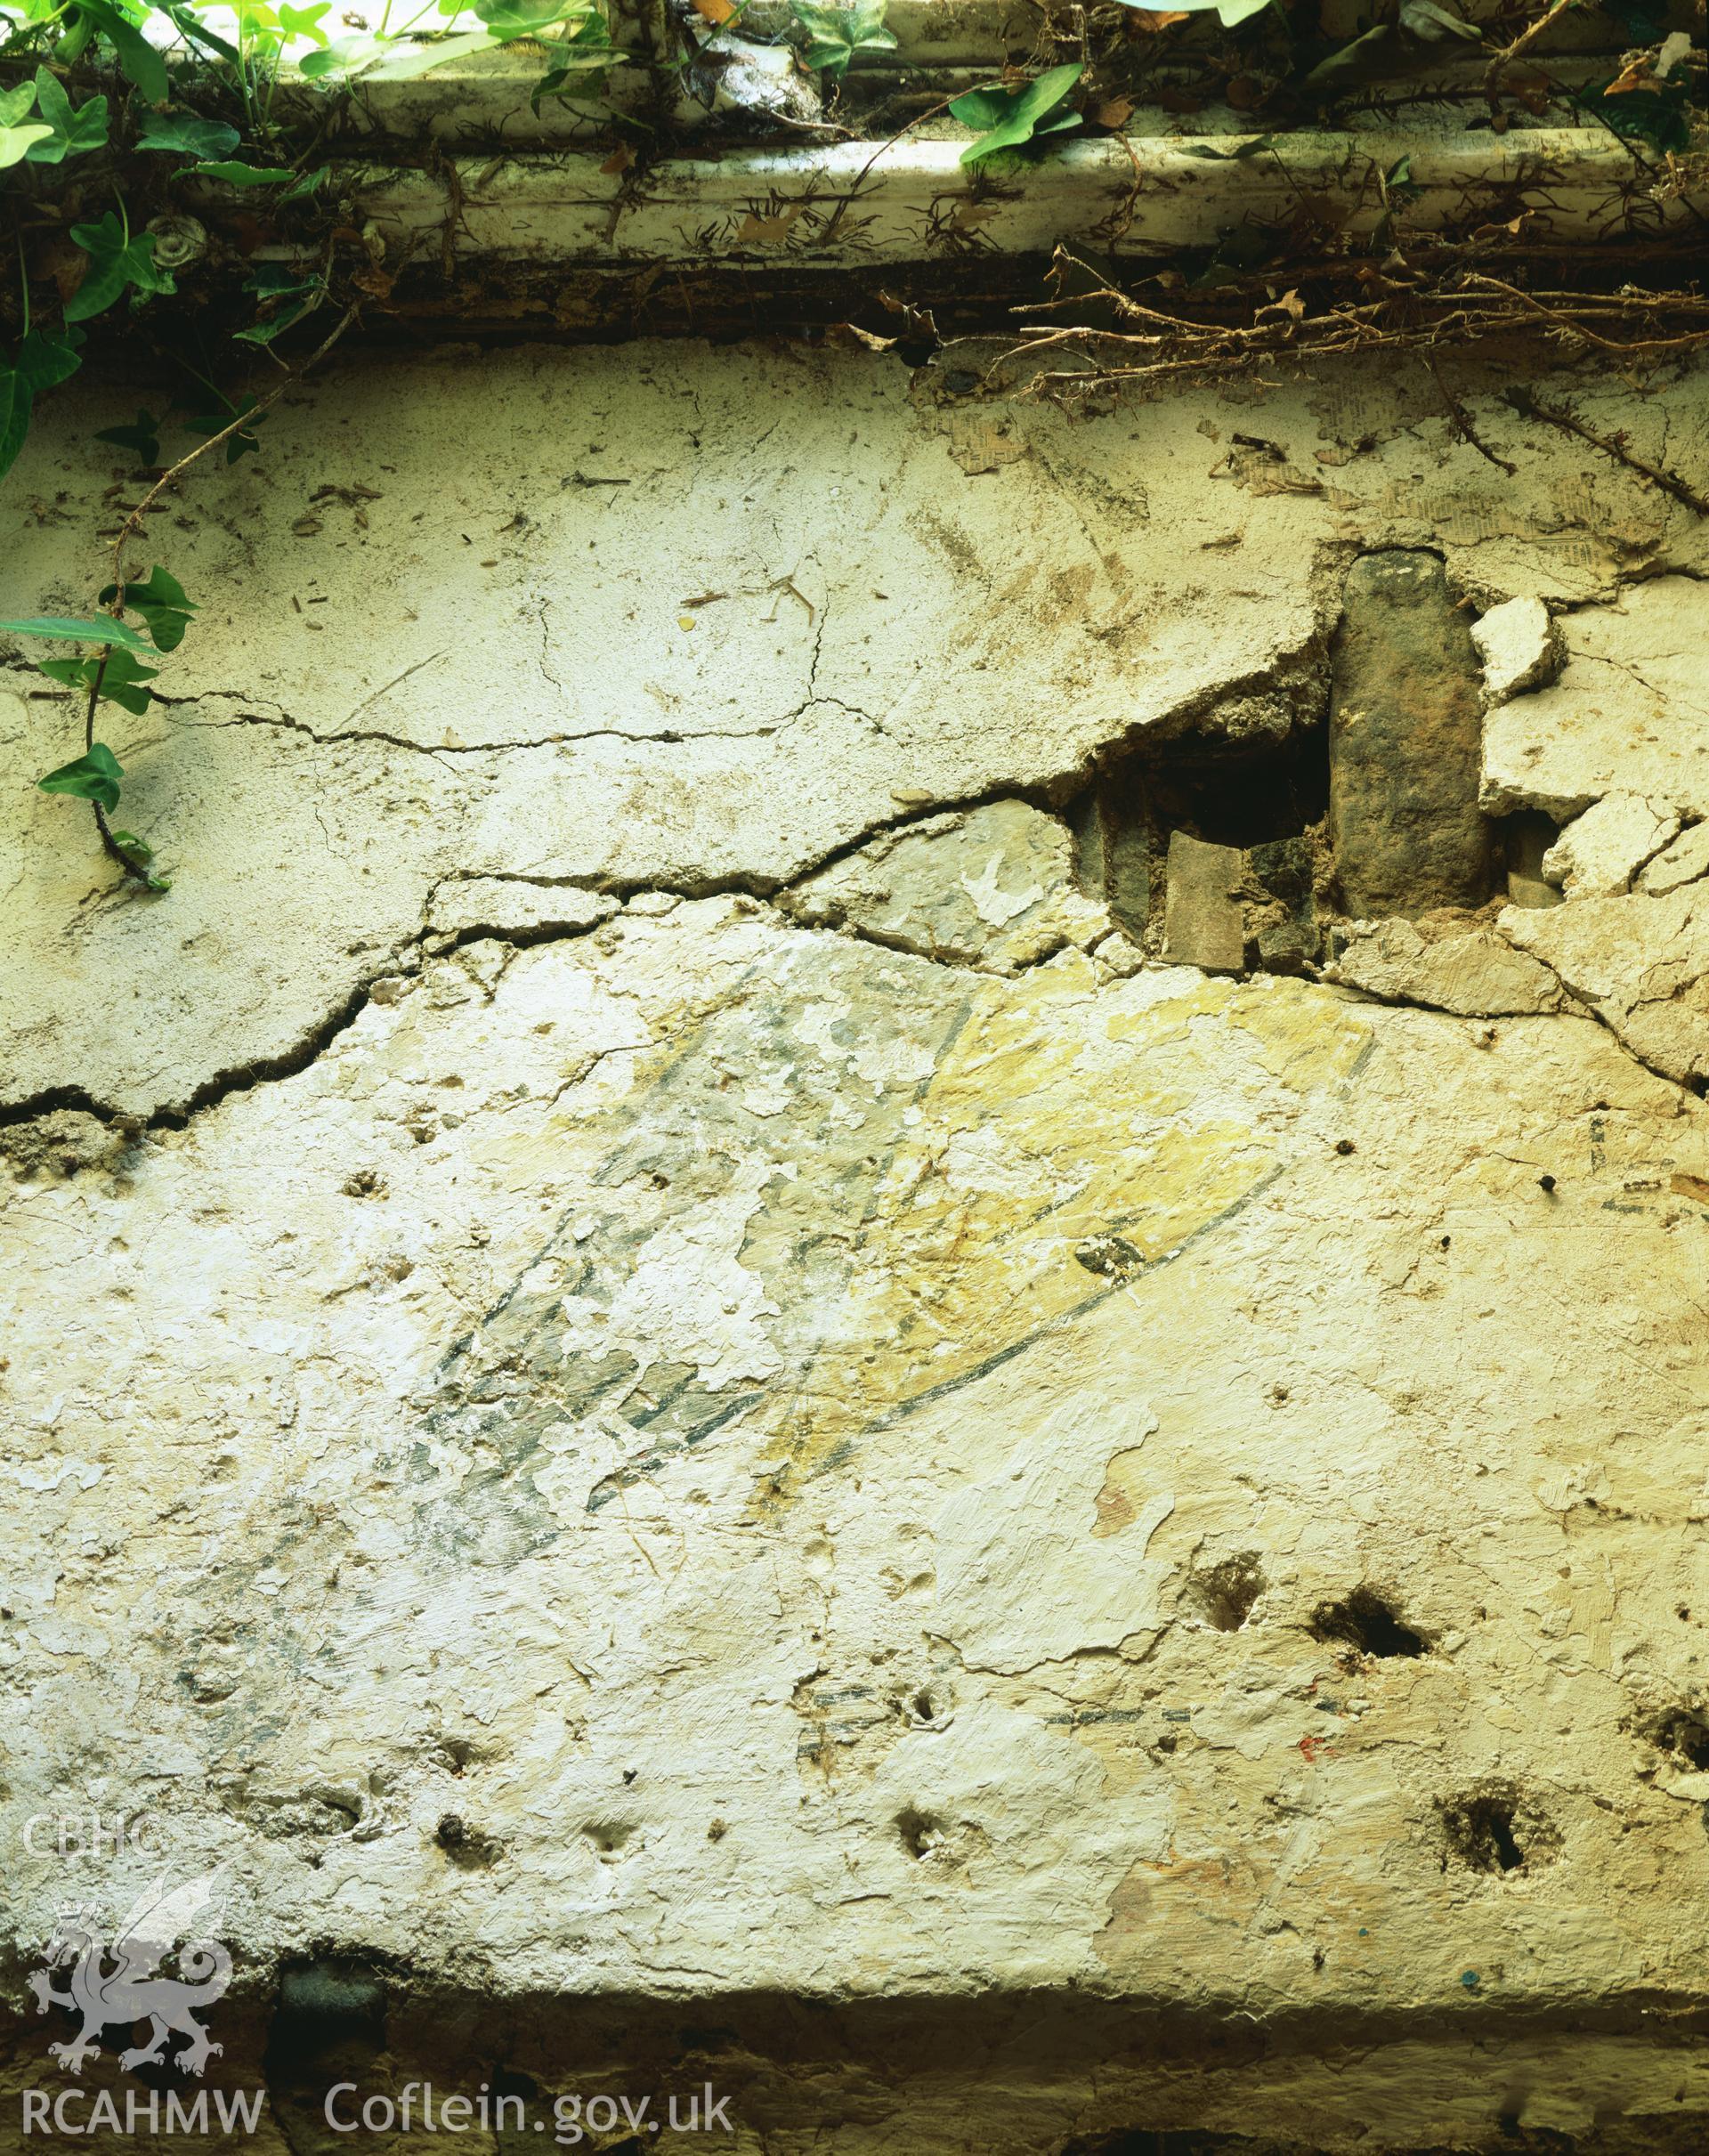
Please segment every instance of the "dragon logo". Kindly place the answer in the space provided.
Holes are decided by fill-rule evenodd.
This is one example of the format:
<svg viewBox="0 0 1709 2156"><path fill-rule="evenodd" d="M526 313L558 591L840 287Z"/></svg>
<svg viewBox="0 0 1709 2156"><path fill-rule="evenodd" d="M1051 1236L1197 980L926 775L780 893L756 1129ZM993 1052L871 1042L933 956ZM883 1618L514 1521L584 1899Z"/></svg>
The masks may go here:
<svg viewBox="0 0 1709 2156"><path fill-rule="evenodd" d="M162 2061L170 2032L190 2038L174 2060L182 2071L200 2077L209 2057L220 2053L191 2013L222 1998L231 1980L232 1962L225 1947L199 1935L215 1897L218 1874L208 1874L169 1893L165 1876L155 1882L115 1928L110 1944L93 1911L62 1912L45 1952L45 1966L28 1978L41 2014L58 2004L82 2016L82 2027L72 2040L50 2046L51 2056L74 2074L81 2073L85 2058L100 2051L99 2038L108 2026L150 2022L150 2040L120 2054L119 2063L126 2071ZM158 1974L161 1960L176 1947L179 1976ZM55 1968L69 1968L68 1989L54 1990L50 1974Z"/></svg>

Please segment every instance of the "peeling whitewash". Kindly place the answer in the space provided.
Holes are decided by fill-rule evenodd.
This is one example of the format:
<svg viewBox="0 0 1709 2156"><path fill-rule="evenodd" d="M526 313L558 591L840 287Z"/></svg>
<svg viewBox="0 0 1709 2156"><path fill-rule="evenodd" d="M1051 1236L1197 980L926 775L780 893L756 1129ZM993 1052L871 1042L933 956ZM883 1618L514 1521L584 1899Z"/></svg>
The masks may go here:
<svg viewBox="0 0 1709 2156"><path fill-rule="evenodd" d="M69 1897L66 1866L22 1846L28 1818L77 1809L158 1815L158 1845L69 1883L104 1904L221 1866L238 1988L229 2050L291 2079L264 2026L280 1973L360 1967L393 2000L380 2060L615 2087L642 2038L567 2057L566 2003L616 2001L733 2089L741 2150L1061 2152L1120 2128L1195 2128L1320 2147L1413 2148L1706 2111L1709 1420L1704 1301L1709 1237L1708 525L1625 469L1463 387L1496 468L1397 369L1067 416L928 394L895 361L775 348L639 347L349 365L278 411L267 455L190 490L170 517L173 567L205 607L147 718L121 721L127 813L174 879L165 900L122 898L79 813L29 782L73 750L77 715L7 672L0 1403L8 2002ZM1279 900L1265 831L1217 831L1217 788L1359 725L1337 631L1355 558L1386 549L1446 570L1446 636L1475 638L1473 795L1507 849L1483 902L1358 921L1336 915L1320 815L1305 896ZM10 492L5 612L79 606L114 398L34 437ZM1703 377L1571 385L1575 409L1701 485L1709 467ZM1209 758L1165 856L1121 807L1132 770ZM328 2146L281 2095L258 2149Z"/></svg>

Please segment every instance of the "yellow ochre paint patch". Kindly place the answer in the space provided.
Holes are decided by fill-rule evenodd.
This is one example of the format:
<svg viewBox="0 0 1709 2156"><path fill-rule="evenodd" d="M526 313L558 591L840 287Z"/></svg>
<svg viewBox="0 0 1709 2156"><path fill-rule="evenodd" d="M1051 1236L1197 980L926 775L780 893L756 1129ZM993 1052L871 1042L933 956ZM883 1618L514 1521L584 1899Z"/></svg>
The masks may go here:
<svg viewBox="0 0 1709 2156"><path fill-rule="evenodd" d="M855 1439L1003 1360L1046 1330L1125 1285L1142 1294L1145 1270L1243 1202L1277 1167L1276 1089L1296 1098L1350 1071L1369 1037L1366 1025L1318 992L1291 984L1200 981L1183 994L1148 1003L1118 991L1094 992L1082 971L1069 965L985 985L916 1102L918 1116L887 1164L860 1233L842 1302L796 1391L764 1418L786 1441L783 1465L766 1478L767 1504L847 1456ZM1076 1252L1119 1237L1118 1277L1088 1267Z"/></svg>

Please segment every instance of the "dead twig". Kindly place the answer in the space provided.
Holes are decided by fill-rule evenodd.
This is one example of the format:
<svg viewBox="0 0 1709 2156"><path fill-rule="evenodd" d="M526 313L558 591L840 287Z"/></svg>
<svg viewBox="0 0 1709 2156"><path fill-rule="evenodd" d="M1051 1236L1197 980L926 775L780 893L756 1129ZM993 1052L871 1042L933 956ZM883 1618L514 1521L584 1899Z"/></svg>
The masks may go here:
<svg viewBox="0 0 1709 2156"><path fill-rule="evenodd" d="M1567 9L1578 4L1578 0L1553 0L1546 11L1492 59L1485 77L1485 91L1493 101L1499 94L1507 66L1526 53Z"/></svg>
<svg viewBox="0 0 1709 2156"><path fill-rule="evenodd" d="M1709 500L1673 474L1656 467L1632 454L1619 437L1602 436L1569 413L1541 402L1526 388L1512 385L1503 393L1505 402L1522 416L1537 419L1586 442L1701 516L1709 515Z"/></svg>
<svg viewBox="0 0 1709 2156"><path fill-rule="evenodd" d="M1478 436L1460 401L1448 388L1433 357L1426 351L1420 353L1421 361L1435 384L1455 429L1462 440L1473 448L1486 460L1510 476L1516 476L1518 467L1494 453Z"/></svg>
<svg viewBox="0 0 1709 2156"><path fill-rule="evenodd" d="M120 527L114 543L112 557L115 596L107 611L117 618L122 612L124 596L123 551L159 496L195 462L259 418L329 353L354 320L362 302L352 302L329 336L302 364L286 372L271 391L219 431L207 438L161 474Z"/></svg>

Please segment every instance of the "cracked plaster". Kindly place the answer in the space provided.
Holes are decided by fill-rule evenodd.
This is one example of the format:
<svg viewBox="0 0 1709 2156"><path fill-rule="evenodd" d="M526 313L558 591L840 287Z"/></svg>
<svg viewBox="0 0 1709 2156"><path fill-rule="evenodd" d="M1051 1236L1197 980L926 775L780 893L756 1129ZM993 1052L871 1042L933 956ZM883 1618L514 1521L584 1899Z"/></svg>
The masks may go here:
<svg viewBox="0 0 1709 2156"><path fill-rule="evenodd" d="M226 1866L247 1981L317 1953L374 1957L411 1991L719 2003L757 1990L832 2005L1070 1996L1280 2032L1300 2013L1366 2048L1327 2079L1280 2048L1152 2071L1115 2038L984 2115L981 2146L1041 2152L1132 2118L1233 2131L1251 2114L1331 2146L1414 2145L1489 2129L1502 2106L1559 2131L1709 2094L1699 2038L1646 2048L1644 2002L1702 2005L1707 1842L1666 1717L1705 1708L1695 1647L1708 1613L1701 1285L1709 1203L1701 1075L1696 677L1681 641L1703 540L1677 508L1527 433L1517 489L1382 381L1278 389L1255 416L1203 395L1073 427L1047 409L1014 417L1038 453L968 475L910 406L900 369L754 353L643 353L490 355L476 430L468 374L422 365L331 380L158 551L207 602L160 707L117 745L177 883L159 903L118 897L70 807L25 791L70 718L14 670L4 748L22 810L7 998L0 1469L15 1487L0 1666L13 1701L0 1829L72 1788L164 1814L174 1868ZM1489 714L1486 802L1575 813L1623 789L1689 822L1624 895L1349 932L1340 979L1215 977L1160 961L1077 889L1057 805L1106 750L1189 725L1238 739L1320 715L1340 579L1357 548L1434 544L1478 606L1541 597L1565 633L1566 670ZM962 2147L976 2091L920 2108L902 2081L739 2142L753 2150ZM1494 1876L1456 1857L1443 1824L1468 1792L1512 1784L1539 1823L1527 1866ZM1259 425L1301 466L1374 434L1303 498L1209 478L1226 434ZM1388 1599L1421 1650L1360 1658L1317 1614L1362 1586ZM31 606L73 595L77 525L52 510L30 537ZM379 497L303 541L283 536L309 484L352 469ZM14 1958L51 1929L62 1873L32 1859L11 1876ZM1691 381L1668 390L1675 456L1704 407ZM1609 2034L1555 2055L1551 2030L1600 2014ZM487 1855L460 1865L439 1830L453 1808ZM760 458L747 434L759 381L779 410ZM628 488L557 485L597 457Z"/></svg>

